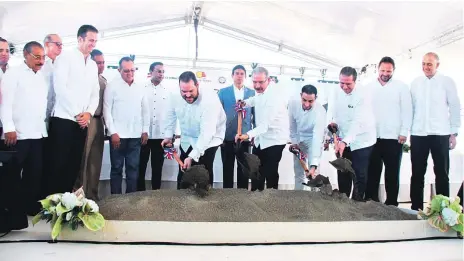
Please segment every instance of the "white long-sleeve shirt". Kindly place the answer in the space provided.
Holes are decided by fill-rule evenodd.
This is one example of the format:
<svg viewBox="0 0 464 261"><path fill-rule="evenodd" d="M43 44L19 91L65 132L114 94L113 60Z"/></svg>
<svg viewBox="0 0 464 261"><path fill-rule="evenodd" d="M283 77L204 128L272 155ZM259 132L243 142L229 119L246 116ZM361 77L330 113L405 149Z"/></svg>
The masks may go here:
<svg viewBox="0 0 464 261"><path fill-rule="evenodd" d="M323 106L316 101L310 110L303 110L301 100L301 99L291 99L288 107L290 131L290 138L293 145L303 141L308 141L312 146L307 149L311 150L311 159L309 159L310 165L318 166L322 154L322 150L324 139L324 135L326 124L326 112Z"/></svg>
<svg viewBox="0 0 464 261"><path fill-rule="evenodd" d="M425 76L421 76L415 79L411 85L411 90L413 109L413 119L411 131L411 135L423 136L432 135L448 135L458 133L461 124L460 113L461 107L455 83L450 77L438 73L430 79Z"/></svg>
<svg viewBox="0 0 464 261"><path fill-rule="evenodd" d="M120 138L140 138L143 132L148 134L150 121L149 102L146 93L145 85L142 83L138 84L135 80L130 86L120 77L116 77L113 81L108 84L104 92L103 105L103 114L109 135L118 134Z"/></svg>
<svg viewBox="0 0 464 261"><path fill-rule="evenodd" d="M397 140L400 135L407 137L410 131L412 123L412 107L411 94L408 86L404 83L398 80L392 79L383 86L380 83L377 78L365 87L372 92L372 100L376 122L377 138L386 139L393 139Z"/></svg>
<svg viewBox="0 0 464 261"><path fill-rule="evenodd" d="M262 94L258 94L245 100L246 107L255 107L255 121L256 127L246 133L249 137L250 141L253 137L255 146L261 149L265 149L272 146L285 144L290 140L289 133L289 127L288 112L287 108L288 104L288 98L279 94L276 86L270 85Z"/></svg>
<svg viewBox="0 0 464 261"><path fill-rule="evenodd" d="M376 143L376 125L371 98L370 92L365 90L363 86L356 86L354 90L349 94L346 94L341 88L337 88L335 91L334 103L329 105L329 110L332 110L332 118L331 122L337 123L339 127L339 137L350 147L352 151L368 147Z"/></svg>
<svg viewBox="0 0 464 261"><path fill-rule="evenodd" d="M150 80L146 85L147 96L149 101L150 107L150 122L149 139L163 139L166 137L163 129L162 128L162 123L165 119L166 115L165 111L169 103L169 96L171 92L165 85L161 83L156 87Z"/></svg>
<svg viewBox="0 0 464 261"><path fill-rule="evenodd" d="M9 67L7 64L6 69L6 70L4 73L2 69L0 69L0 85L1 87L1 83L3 75L5 74ZM0 128L3 127L2 121L0 119ZM0 101L1 103L1 99L0 97Z"/></svg>
<svg viewBox="0 0 464 261"><path fill-rule="evenodd" d="M41 71L34 73L24 62L20 65L9 69L3 77L1 87L2 96L1 111L0 115L3 123L3 133L16 132L18 140L33 139L39 139L43 137L47 137L46 121L46 115L48 88ZM4 133L2 137L4 140Z"/></svg>
<svg viewBox="0 0 464 261"><path fill-rule="evenodd" d="M55 101L55 97L53 81L53 77L54 63L52 59L48 58L48 55L45 60L45 62L41 70L42 74L43 74L48 87L49 88L47 102L48 100L47 107L47 119L49 118L53 110L54 103Z"/></svg>
<svg viewBox="0 0 464 261"><path fill-rule="evenodd" d="M100 90L98 76L98 71L96 63L89 56L84 61L84 56L77 48L68 51L64 51L56 58L53 75L53 80L55 96L55 103L52 115L53 116L74 121L76 121L75 116L83 112L87 112L93 115L98 107Z"/></svg>
<svg viewBox="0 0 464 261"><path fill-rule="evenodd" d="M186 152L189 146L192 146L192 151L188 154L194 161L198 162L200 158L208 148L214 147L222 144L225 136L226 124L226 115L223 109L222 105L216 92L200 87L198 99L194 103L189 104L182 98L181 94L177 92L170 95L169 104L166 110L166 118L163 127L166 138L172 138L176 127L176 120L179 121L181 132L181 144L182 148Z"/></svg>

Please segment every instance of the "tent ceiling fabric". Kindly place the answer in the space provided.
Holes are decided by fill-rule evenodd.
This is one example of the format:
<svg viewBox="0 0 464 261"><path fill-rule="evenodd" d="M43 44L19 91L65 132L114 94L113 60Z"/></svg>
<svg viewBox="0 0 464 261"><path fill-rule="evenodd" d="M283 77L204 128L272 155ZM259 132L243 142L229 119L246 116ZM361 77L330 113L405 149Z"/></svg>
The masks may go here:
<svg viewBox="0 0 464 261"><path fill-rule="evenodd" d="M409 2L286 2L282 1L270 2L202 2L202 17L216 22L297 48L305 52L318 55L342 64L360 66L377 61L384 55L395 56L428 41L448 30L460 25L462 31L463 15L463 1ZM103 31L121 27L129 27L140 24L175 18L190 17L194 2L180 1L165 2L155 1L100 1L82 2L78 1L54 2L34 2L3 2L0 9L1 27L1 35L14 43L43 39L47 33L57 33L63 36L74 36L78 27L83 24L91 24Z"/></svg>

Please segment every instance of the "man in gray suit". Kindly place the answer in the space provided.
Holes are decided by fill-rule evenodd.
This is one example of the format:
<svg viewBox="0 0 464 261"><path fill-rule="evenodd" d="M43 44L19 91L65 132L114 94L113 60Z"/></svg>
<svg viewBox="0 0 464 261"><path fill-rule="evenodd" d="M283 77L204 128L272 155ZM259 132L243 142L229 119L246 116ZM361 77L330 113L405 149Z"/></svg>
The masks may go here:
<svg viewBox="0 0 464 261"><path fill-rule="evenodd" d="M223 166L223 188L233 188L234 180L234 168L236 155L235 146L235 137L237 133L238 117L237 113L235 109L235 105L238 100L244 100L255 95L255 91L244 86L244 82L246 75L246 69L241 65L236 65L232 71L233 85L222 89L218 92L219 98L222 104L227 117L226 132L223 146L221 146L221 151ZM245 133L252 129L252 123L254 116L254 108L245 108L244 117L242 121L242 133ZM242 169L238 164L237 169L237 188L248 189L248 178L243 173ZM240 147L240 151L244 151L248 152L250 144L248 141L243 141Z"/></svg>

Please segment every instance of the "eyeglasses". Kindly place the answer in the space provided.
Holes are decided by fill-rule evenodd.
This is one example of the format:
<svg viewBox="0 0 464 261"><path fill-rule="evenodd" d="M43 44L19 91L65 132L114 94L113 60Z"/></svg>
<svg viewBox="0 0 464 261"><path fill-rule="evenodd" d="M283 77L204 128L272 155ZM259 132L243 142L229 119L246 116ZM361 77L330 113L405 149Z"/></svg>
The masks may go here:
<svg viewBox="0 0 464 261"><path fill-rule="evenodd" d="M44 60L46 56L45 55L41 56L39 55L35 55L31 53L29 53L34 59L38 61L43 60Z"/></svg>
<svg viewBox="0 0 464 261"><path fill-rule="evenodd" d="M133 69L129 69L131 70L127 69L123 69L125 70L121 70L125 73L133 73L137 70Z"/></svg>
<svg viewBox="0 0 464 261"><path fill-rule="evenodd" d="M163 70L153 70L153 72L162 73L166 72Z"/></svg>
<svg viewBox="0 0 464 261"><path fill-rule="evenodd" d="M58 47L62 47L64 45L60 42L49 42L54 44Z"/></svg>

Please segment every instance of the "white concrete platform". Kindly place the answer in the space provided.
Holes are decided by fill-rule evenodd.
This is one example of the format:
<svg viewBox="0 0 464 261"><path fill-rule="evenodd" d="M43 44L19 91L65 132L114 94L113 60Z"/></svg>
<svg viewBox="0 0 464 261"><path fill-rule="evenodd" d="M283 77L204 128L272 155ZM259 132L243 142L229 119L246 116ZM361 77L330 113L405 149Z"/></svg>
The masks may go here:
<svg viewBox="0 0 464 261"><path fill-rule="evenodd" d="M77 231L72 231L68 228L64 229L60 235L58 241L112 243L144 243L217 245L226 244L287 244L335 242L375 242L409 240L437 238L458 238L453 230L443 234L432 227L424 220L400 221L373 221L351 222L259 222L251 223L229 222L165 222L143 221L113 221L109 220L102 231L92 232L80 227ZM50 241L50 224L40 223L23 231L14 231L5 237L0 239L0 241L29 241L33 240Z"/></svg>

